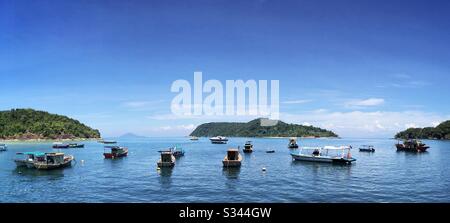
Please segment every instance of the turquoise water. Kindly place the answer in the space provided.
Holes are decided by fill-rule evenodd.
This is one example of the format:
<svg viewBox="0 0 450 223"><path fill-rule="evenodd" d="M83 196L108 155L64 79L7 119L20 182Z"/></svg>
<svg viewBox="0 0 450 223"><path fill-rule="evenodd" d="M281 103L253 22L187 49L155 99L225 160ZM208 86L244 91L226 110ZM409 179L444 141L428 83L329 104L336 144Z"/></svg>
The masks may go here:
<svg viewBox="0 0 450 223"><path fill-rule="evenodd" d="M243 165L240 170L223 170L221 161L229 147L243 146L247 138L231 138L228 145L212 145L205 137L196 142L192 142L187 138L150 138L146 139L118 139L119 145L129 147L130 151L129 157L115 160L103 160L103 145L96 142L87 142L84 149L60 150L76 157L76 162L72 167L60 170L48 171L17 169L13 161L16 152L33 151L54 151L50 144L10 144L8 152L0 152L0 202L7 202L180 202L374 202L450 202L450 141L424 141L432 147L427 153L415 154L396 151L394 147L396 141L387 139L304 139L299 142L302 146L351 145L356 148L364 144L374 144L377 150L374 154L353 151L353 157L359 159L352 165L335 165L323 163L292 162L286 139L253 139L255 151L252 155L244 155ZM159 150L175 145L180 143L186 151L186 156L178 160L175 169L158 171L155 165L159 158ZM266 154L265 150L276 150L275 154ZM267 173L261 170L267 167Z"/></svg>

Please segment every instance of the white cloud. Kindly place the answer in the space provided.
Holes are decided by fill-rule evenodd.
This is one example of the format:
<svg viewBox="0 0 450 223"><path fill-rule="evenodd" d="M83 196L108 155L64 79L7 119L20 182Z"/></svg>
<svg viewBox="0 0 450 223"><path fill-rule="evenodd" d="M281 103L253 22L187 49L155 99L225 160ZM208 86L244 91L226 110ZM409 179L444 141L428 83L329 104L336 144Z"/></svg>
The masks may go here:
<svg viewBox="0 0 450 223"><path fill-rule="evenodd" d="M311 102L313 100L307 99L303 99L301 100L297 100L283 101L282 104L303 104Z"/></svg>
<svg viewBox="0 0 450 223"><path fill-rule="evenodd" d="M354 100L348 101L346 104L347 107L369 107L376 106L384 104L385 100L381 98L368 98L370 99Z"/></svg>
<svg viewBox="0 0 450 223"><path fill-rule="evenodd" d="M397 132L402 131L409 127L425 127L432 126L445 120L450 119L450 116L439 115L434 113L428 113L416 111L411 111L389 112L384 111L368 112L357 111L345 112L318 112L312 111L299 114L289 114L285 113L281 114L281 119L287 122L300 123L309 123L315 126L324 128L335 131L339 135L345 137L393 137Z"/></svg>

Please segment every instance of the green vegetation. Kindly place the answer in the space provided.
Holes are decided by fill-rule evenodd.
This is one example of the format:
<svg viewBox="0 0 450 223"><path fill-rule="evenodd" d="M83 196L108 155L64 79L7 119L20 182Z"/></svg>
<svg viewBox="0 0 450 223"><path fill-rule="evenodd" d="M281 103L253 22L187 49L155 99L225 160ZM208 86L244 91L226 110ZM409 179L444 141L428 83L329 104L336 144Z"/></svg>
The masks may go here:
<svg viewBox="0 0 450 223"><path fill-rule="evenodd" d="M29 109L15 109L8 111L0 111L0 139L18 139L22 140L31 139L61 139L90 138L100 138L100 134L98 130L95 130L83 124L76 120L63 116L52 114L46 112Z"/></svg>
<svg viewBox="0 0 450 223"><path fill-rule="evenodd" d="M261 119L257 119L246 123L209 123L201 125L191 134L191 136L202 137L224 136L231 137L338 137L336 134L330 131L322 129L316 127L299 125L293 124L288 124L280 121L277 125L268 127L264 126L261 126Z"/></svg>
<svg viewBox="0 0 450 223"><path fill-rule="evenodd" d="M423 128L410 128L402 132L396 134L395 138L402 139L416 138L419 139L450 139L450 120L442 123L436 127L435 128L431 127Z"/></svg>

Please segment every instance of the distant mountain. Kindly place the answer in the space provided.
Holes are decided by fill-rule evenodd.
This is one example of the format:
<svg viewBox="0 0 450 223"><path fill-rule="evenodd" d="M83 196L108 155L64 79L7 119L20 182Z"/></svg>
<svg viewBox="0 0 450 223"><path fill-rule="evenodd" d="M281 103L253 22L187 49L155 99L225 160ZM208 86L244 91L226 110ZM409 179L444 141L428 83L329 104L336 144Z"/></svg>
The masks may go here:
<svg viewBox="0 0 450 223"><path fill-rule="evenodd" d="M147 137L134 134L135 133L127 133L121 136L118 137L121 138L128 138L126 139L135 138L147 138Z"/></svg>
<svg viewBox="0 0 450 223"><path fill-rule="evenodd" d="M257 119L246 123L231 123L225 122L209 123L203 124L199 126L192 132L190 136L203 137L223 136L232 137L338 137L338 135L331 131L311 126L307 126L294 124L288 124L284 122L279 121L277 125L268 127L269 126L261 126L261 121L264 121L264 119Z"/></svg>
<svg viewBox="0 0 450 223"><path fill-rule="evenodd" d="M424 139L450 139L450 120L449 120L442 123L435 127L417 128L410 128L404 131L400 132L396 134L395 138L400 139L407 139L411 138Z"/></svg>
<svg viewBox="0 0 450 223"><path fill-rule="evenodd" d="M57 115L42 111L38 111L31 109L15 109L8 111L0 111L0 139L17 139L21 140L34 139L76 139L80 138L89 139L94 138L96 139L101 138L100 132L83 124L78 121L65 116Z"/></svg>

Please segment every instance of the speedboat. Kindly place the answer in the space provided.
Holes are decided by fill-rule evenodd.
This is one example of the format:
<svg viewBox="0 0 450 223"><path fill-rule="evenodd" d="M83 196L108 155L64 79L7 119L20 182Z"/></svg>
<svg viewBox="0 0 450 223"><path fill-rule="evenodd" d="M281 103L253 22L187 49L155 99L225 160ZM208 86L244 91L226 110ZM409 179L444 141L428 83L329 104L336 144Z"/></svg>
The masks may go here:
<svg viewBox="0 0 450 223"><path fill-rule="evenodd" d="M252 153L253 151L253 145L251 141L247 141L245 145L244 146L243 152L246 153Z"/></svg>
<svg viewBox="0 0 450 223"><path fill-rule="evenodd" d="M227 144L229 140L225 137L221 136L216 136L218 137L214 137L209 140L213 143L211 144Z"/></svg>
<svg viewBox="0 0 450 223"><path fill-rule="evenodd" d="M64 144L60 142L55 142L52 147L56 149L64 149L69 148L69 144Z"/></svg>
<svg viewBox="0 0 450 223"><path fill-rule="evenodd" d="M374 146L370 145L362 145L359 149L360 152L375 152L375 150Z"/></svg>
<svg viewBox="0 0 450 223"><path fill-rule="evenodd" d="M337 163L342 163L349 164L357 160L352 157L350 150L353 148L350 146L343 146L339 147L331 146L327 146L323 147L301 147L299 151L291 154L294 161L307 161L314 162Z"/></svg>
<svg viewBox="0 0 450 223"><path fill-rule="evenodd" d="M84 144L72 143L68 144L69 146L69 148L83 148L86 146Z"/></svg>

